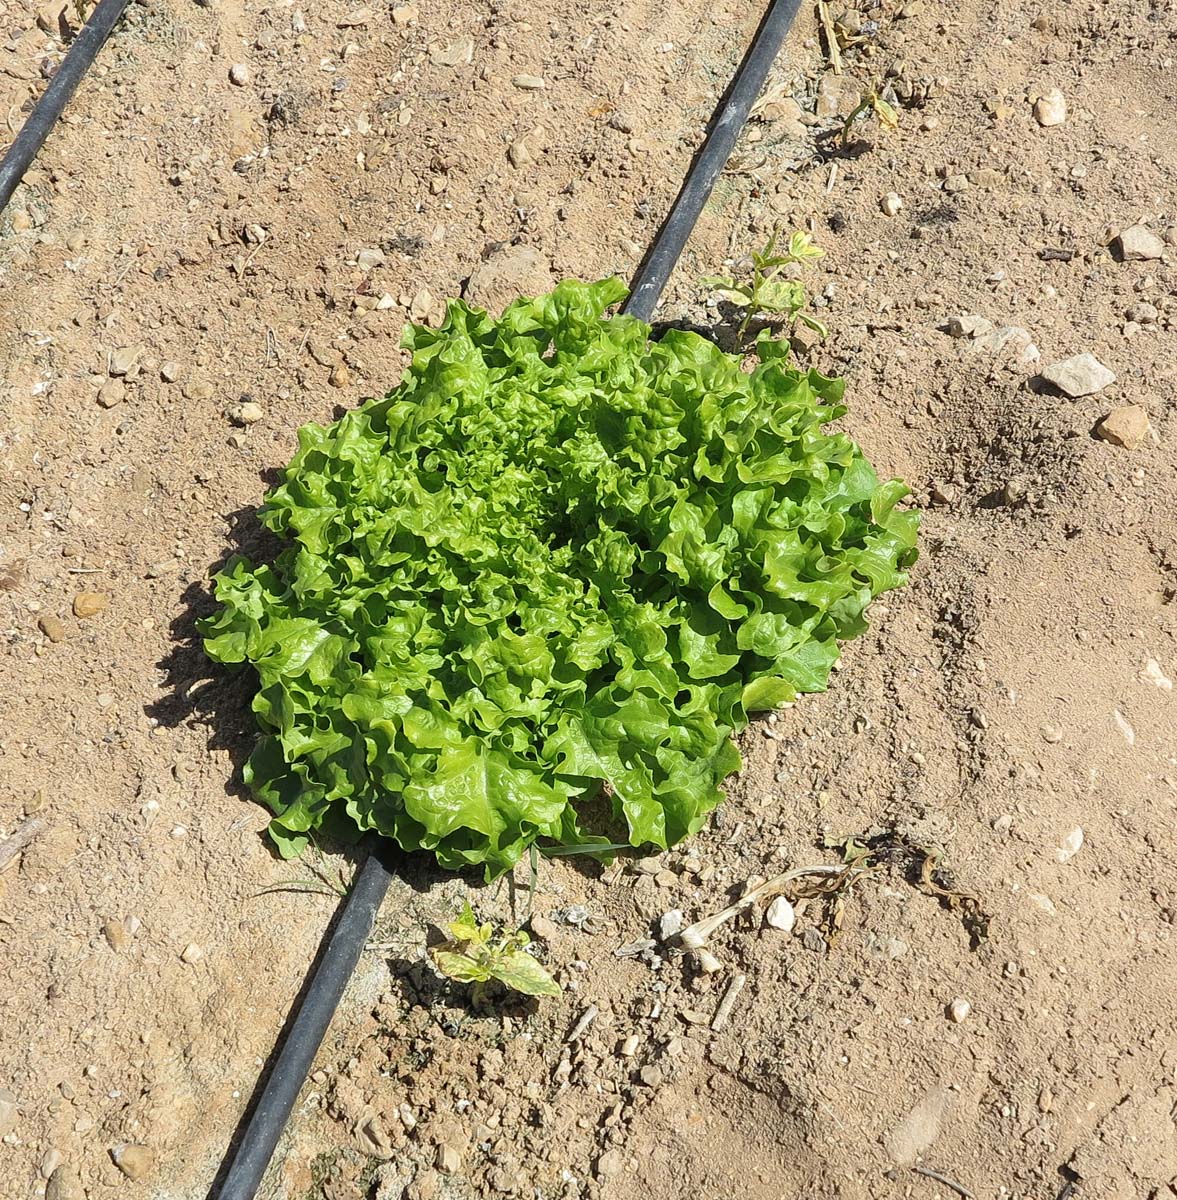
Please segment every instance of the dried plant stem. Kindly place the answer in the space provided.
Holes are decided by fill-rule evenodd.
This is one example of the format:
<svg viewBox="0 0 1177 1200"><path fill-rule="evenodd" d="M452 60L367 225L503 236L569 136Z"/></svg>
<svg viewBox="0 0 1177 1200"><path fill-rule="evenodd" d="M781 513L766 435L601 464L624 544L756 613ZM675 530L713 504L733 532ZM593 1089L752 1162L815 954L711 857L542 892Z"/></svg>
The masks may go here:
<svg viewBox="0 0 1177 1200"><path fill-rule="evenodd" d="M678 939L685 948L697 950L703 947L712 933L720 926L761 899L775 896L785 891L789 884L804 877L842 878L848 875L857 876L863 870L850 865L834 866L818 865L793 870L774 877L755 887L731 905L721 911L694 923L680 932Z"/></svg>

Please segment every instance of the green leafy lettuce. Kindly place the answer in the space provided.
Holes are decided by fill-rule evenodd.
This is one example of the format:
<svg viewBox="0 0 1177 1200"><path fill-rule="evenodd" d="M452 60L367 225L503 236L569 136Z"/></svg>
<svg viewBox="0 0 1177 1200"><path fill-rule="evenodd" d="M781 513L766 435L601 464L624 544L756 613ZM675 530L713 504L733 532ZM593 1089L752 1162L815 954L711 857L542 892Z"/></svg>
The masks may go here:
<svg viewBox="0 0 1177 1200"><path fill-rule="evenodd" d="M882 483L851 439L822 427L842 414L842 382L791 368L785 347L762 338L754 370L696 334L672 330L656 343L638 319L602 314L625 295L623 284L609 279L589 285L567 280L550 294L512 304L498 321L455 300L439 330L413 326L405 336L413 361L399 387L329 425L301 428L297 453L259 513L265 525L290 543L271 566L233 558L215 580L219 611L202 625L207 653L219 662L252 664L260 684L252 704L263 733L246 767L246 780L275 813L269 832L284 855L297 855L315 830L350 840L371 829L456 868L482 863L489 877L510 868L529 846L599 845L620 836L635 846L667 847L699 829L741 759L730 738L755 713L824 689L841 640L860 634L870 599L903 583L915 554L916 514L895 510L906 489L899 481Z"/></svg>

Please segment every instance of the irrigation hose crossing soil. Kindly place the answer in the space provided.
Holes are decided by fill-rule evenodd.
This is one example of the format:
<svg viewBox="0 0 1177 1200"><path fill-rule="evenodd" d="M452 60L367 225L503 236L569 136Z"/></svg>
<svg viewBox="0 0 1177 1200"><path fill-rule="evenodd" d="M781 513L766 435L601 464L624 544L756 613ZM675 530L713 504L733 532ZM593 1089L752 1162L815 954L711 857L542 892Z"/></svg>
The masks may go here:
<svg viewBox="0 0 1177 1200"><path fill-rule="evenodd" d="M383 847L368 855L342 908L337 922L325 937L319 963L254 1110L231 1157L217 1200L252 1200L287 1121L299 1091L370 932L378 908L391 880L389 851ZM624 311L649 322L658 301L763 86L769 70L797 14L800 0L773 0L732 81L716 109L706 137L665 220L637 272Z"/></svg>
<svg viewBox="0 0 1177 1200"><path fill-rule="evenodd" d="M331 1020L369 936L392 877L391 864L397 851L387 842L372 847L321 946L301 1002L296 1001L285 1035L241 1136L225 1161L218 1200L253 1200ZM762 88L770 68L798 12L800 0L773 0L727 91L720 100L703 143L666 218L636 274L624 311L648 322L665 287ZM129 0L100 0L45 92L0 163L0 213L5 208L91 63L123 14Z"/></svg>
<svg viewBox="0 0 1177 1200"><path fill-rule="evenodd" d="M801 0L773 0L728 89L720 99L704 141L687 174L679 194L639 268L622 311L649 322L663 290L687 242L763 86L771 66L797 14Z"/></svg>
<svg viewBox="0 0 1177 1200"><path fill-rule="evenodd" d="M26 120L0 163L0 213L2 213L84 75L123 14L130 0L100 0L89 19L75 39L40 100Z"/></svg>

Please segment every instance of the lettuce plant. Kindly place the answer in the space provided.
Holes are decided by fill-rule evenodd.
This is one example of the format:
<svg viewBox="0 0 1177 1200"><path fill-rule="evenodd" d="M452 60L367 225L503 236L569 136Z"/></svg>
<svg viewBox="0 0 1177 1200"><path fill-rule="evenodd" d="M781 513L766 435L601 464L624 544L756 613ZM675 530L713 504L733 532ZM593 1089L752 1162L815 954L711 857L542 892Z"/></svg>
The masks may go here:
<svg viewBox="0 0 1177 1200"><path fill-rule="evenodd" d="M440 328L410 328L411 365L399 386L329 425L302 428L297 453L259 513L265 525L290 543L272 565L232 559L215 580L220 610L203 624L207 653L220 662L252 665L259 683L253 704L262 735L246 767L246 780L275 813L269 832L284 855L297 855L315 830L348 840L372 829L411 850L428 849L446 867L484 866L488 878L509 869L529 847L669 846L698 830L741 760L730 736L755 714L824 688L841 640L863 632L865 608L874 595L902 584L915 552L917 515L895 509L906 488L879 478L850 438L822 427L843 414L841 382L790 367L785 346L762 337L754 370L693 332L670 331L657 343L638 319L603 314L626 294L620 282L563 282L551 294L511 304L498 321L455 300Z"/></svg>

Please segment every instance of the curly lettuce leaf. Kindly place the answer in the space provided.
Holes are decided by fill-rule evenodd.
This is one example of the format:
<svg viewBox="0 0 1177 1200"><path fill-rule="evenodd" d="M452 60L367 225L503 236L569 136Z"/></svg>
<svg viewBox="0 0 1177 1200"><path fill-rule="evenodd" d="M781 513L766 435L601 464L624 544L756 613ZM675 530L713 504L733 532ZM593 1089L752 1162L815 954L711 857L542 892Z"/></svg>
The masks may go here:
<svg viewBox="0 0 1177 1200"><path fill-rule="evenodd" d="M351 840L371 829L452 868L482 866L491 877L509 869L534 842L545 848L615 845L619 829L633 846L667 847L697 831L741 761L730 737L755 713L825 688L841 640L861 634L871 598L903 583L915 553L917 516L896 507L907 491L898 480L882 484L853 441L824 427L844 413L841 382L792 368L781 346L764 340L754 370L694 333L673 331L651 344L648 325L604 312L626 294L618 281L564 282L550 294L513 303L498 321L455 300L440 328L412 327L405 336L413 361L399 387L331 424L300 429L299 450L260 511L264 524L289 544L272 566L233 559L214 582L220 610L202 625L207 653L220 662L251 665L259 682L253 705L262 734L245 775L274 814L270 833L283 855L296 855L317 830Z"/></svg>

